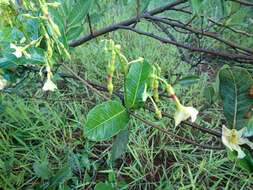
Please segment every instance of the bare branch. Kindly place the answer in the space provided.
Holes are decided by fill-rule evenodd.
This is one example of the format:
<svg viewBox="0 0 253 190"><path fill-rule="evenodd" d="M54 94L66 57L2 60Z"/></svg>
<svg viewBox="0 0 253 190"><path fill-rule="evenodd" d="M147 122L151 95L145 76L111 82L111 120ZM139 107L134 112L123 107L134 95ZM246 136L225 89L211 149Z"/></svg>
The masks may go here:
<svg viewBox="0 0 253 190"><path fill-rule="evenodd" d="M137 22L138 19L140 19L144 17L145 13L141 14L140 13L139 17L134 17L118 23L110 25L106 27L99 30L93 31L93 32L92 36L91 34L85 35L77 39L70 42L69 41L69 46L74 47L78 46L86 42L104 34L117 30L119 26L129 26ZM146 12L150 15L155 15L163 12L183 3L187 2L187 0L175 0L177 1L173 2L161 7L159 7L148 12Z"/></svg>
<svg viewBox="0 0 253 190"><path fill-rule="evenodd" d="M171 40L163 37L161 37L152 33L147 32L139 30L135 28L124 26L119 26L119 28L129 30L137 33L141 35L147 36L155 39L163 43L171 44L176 46L184 48L190 50L194 52L200 52L222 57L225 59L235 60L239 62L246 62L253 63L253 56L240 54L236 54L210 49L195 47L190 45L177 42Z"/></svg>

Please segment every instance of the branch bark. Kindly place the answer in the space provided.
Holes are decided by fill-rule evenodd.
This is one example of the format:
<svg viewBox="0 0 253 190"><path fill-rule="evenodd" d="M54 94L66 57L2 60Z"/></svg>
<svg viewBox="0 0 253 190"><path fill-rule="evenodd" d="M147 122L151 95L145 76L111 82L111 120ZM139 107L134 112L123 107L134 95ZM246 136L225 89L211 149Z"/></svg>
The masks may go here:
<svg viewBox="0 0 253 190"><path fill-rule="evenodd" d="M92 34L85 35L79 38L70 42L69 41L69 46L72 47L76 47L83 44L84 43L97 37L102 35L116 30L119 29L119 26L129 26L135 23L140 19L144 17L146 13L147 13L150 15L155 15L163 12L172 8L176 6L187 2L187 0L175 0L177 1L173 2L161 7L159 7L150 11L139 15L139 16L134 17L118 23L110 25L104 28L95 31L94 30Z"/></svg>

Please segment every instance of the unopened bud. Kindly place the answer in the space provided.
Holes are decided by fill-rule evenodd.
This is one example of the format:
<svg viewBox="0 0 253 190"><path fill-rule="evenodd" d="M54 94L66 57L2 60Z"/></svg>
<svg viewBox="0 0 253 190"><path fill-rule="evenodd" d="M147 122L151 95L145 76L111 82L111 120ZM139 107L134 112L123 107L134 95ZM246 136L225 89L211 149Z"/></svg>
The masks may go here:
<svg viewBox="0 0 253 190"><path fill-rule="evenodd" d="M155 112L155 116L157 119L161 119L162 117L161 111L157 109Z"/></svg>
<svg viewBox="0 0 253 190"><path fill-rule="evenodd" d="M113 86L112 82L109 82L107 86L108 91L111 96L113 92Z"/></svg>
<svg viewBox="0 0 253 190"><path fill-rule="evenodd" d="M55 24L53 20L49 19L49 21L54 32L57 36L57 37L61 36L61 34L59 28L57 24Z"/></svg>
<svg viewBox="0 0 253 190"><path fill-rule="evenodd" d="M166 86L166 90L169 96L174 95L175 95L175 93L173 87L169 84L167 85Z"/></svg>

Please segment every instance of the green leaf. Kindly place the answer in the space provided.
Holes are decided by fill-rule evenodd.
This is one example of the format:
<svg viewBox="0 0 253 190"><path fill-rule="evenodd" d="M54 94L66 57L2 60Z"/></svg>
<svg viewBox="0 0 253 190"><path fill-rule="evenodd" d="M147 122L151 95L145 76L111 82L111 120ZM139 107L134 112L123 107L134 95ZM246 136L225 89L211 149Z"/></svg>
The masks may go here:
<svg viewBox="0 0 253 190"><path fill-rule="evenodd" d="M69 41L78 37L79 37L79 36L83 30L83 27L81 26L75 26L70 28L69 28L66 33L67 40Z"/></svg>
<svg viewBox="0 0 253 190"><path fill-rule="evenodd" d="M93 189L96 190L114 190L113 186L111 184L105 183L99 182L101 183L96 184L95 188Z"/></svg>
<svg viewBox="0 0 253 190"><path fill-rule="evenodd" d="M239 159L238 160L236 151L233 151L227 150L228 158L232 161L236 162L236 164L243 169L248 171L252 173L253 171L253 160L252 155L249 150L244 150L244 152L246 155L243 159Z"/></svg>
<svg viewBox="0 0 253 190"><path fill-rule="evenodd" d="M52 180L49 187L52 187L62 184L69 179L72 175L71 168L68 166L65 167L61 169L56 173L52 179Z"/></svg>
<svg viewBox="0 0 253 190"><path fill-rule="evenodd" d="M116 101L109 101L104 103L103 103L94 107L88 114L87 117L87 121L84 127L85 134L89 140L100 141L108 139L120 132L121 130L125 128L129 120L129 115L126 110L120 102Z"/></svg>
<svg viewBox="0 0 253 190"><path fill-rule="evenodd" d="M48 165L48 162L45 161L40 163L38 162L34 163L33 166L34 171L36 176L41 178L44 179L49 179L51 177L52 173L52 172Z"/></svg>
<svg viewBox="0 0 253 190"><path fill-rule="evenodd" d="M193 75L194 76L189 76L182 78L178 81L179 84L183 86L189 86L193 84L198 83L199 79L200 80L199 76Z"/></svg>
<svg viewBox="0 0 253 190"><path fill-rule="evenodd" d="M233 68L225 68L219 71L219 82L220 80L219 88L219 92L223 101L224 113L225 116L230 126L227 126L230 128L235 127L238 129L240 129L246 125L247 119L245 119L245 114L250 111L250 108L253 104L253 99L251 99L248 95L249 90L252 84L253 84L253 80L251 76L247 71L246 69L245 69L237 67Z"/></svg>
<svg viewBox="0 0 253 190"><path fill-rule="evenodd" d="M124 88L124 92L125 104L127 108L133 108L135 109L140 107L143 103L143 94L146 90L145 87L149 81L149 78L152 73L153 70L150 64L146 61L141 61L132 64L128 73L125 80Z"/></svg>
<svg viewBox="0 0 253 190"><path fill-rule="evenodd" d="M202 10L202 6L201 8L202 2L204 0L190 0L191 6L194 14L199 14Z"/></svg>
<svg viewBox="0 0 253 190"><path fill-rule="evenodd" d="M252 115L248 122L246 126L247 130L247 131L244 135L244 136L249 137L253 136L253 118Z"/></svg>
<svg viewBox="0 0 253 190"><path fill-rule="evenodd" d="M94 0L78 0L74 5L68 17L68 26L72 26L77 24L79 23L80 25L92 7L94 3Z"/></svg>
<svg viewBox="0 0 253 190"><path fill-rule="evenodd" d="M207 86L206 86L204 90L203 94L205 98L208 102L209 103L211 104L214 100L215 95L215 91L213 86L211 85Z"/></svg>
<svg viewBox="0 0 253 190"><path fill-rule="evenodd" d="M112 147L112 151L111 160L113 161L121 157L121 155L125 152L125 148L126 149L129 138L129 130L127 129L123 130L117 135L117 136L114 142Z"/></svg>

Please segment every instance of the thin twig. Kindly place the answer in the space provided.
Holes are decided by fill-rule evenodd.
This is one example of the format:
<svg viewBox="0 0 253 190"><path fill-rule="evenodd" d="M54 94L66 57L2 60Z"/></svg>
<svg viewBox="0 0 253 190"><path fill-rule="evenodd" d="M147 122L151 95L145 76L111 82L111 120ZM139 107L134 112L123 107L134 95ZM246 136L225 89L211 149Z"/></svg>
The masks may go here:
<svg viewBox="0 0 253 190"><path fill-rule="evenodd" d="M225 149L221 146L215 146L200 144L197 142L193 140L189 139L186 138L173 133L166 130L146 120L135 114L131 112L130 113L131 115L137 119L141 121L145 124L153 128L157 129L162 132L170 136L172 136L181 141L183 141L190 144L198 146L205 149L211 149L220 150Z"/></svg>

